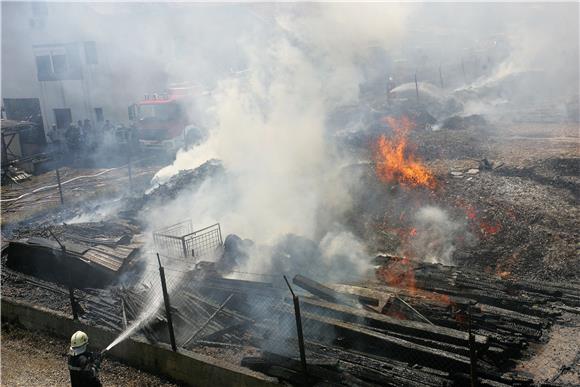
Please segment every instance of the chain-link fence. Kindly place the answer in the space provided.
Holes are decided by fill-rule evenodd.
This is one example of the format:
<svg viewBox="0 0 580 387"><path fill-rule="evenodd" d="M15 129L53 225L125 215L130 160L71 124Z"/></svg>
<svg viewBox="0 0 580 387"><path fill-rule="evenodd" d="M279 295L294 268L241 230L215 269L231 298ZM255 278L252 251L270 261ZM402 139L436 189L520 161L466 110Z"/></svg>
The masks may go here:
<svg viewBox="0 0 580 387"><path fill-rule="evenodd" d="M450 381L469 381L479 351L486 351L490 344L479 334L468 335L468 323L451 328L433 324L416 302L397 294L382 302L371 297L338 292L318 282L299 275L289 278L279 275L242 272L232 272L225 278L209 271L182 267L182 261L160 256L161 269L152 265L140 288L126 289L121 292L122 305L129 325L142 323L140 332L153 343L174 344L178 351L193 351L275 376L295 384L314 381L329 380L339 383L377 383L383 385L401 385L407 383L442 385ZM449 308L447 312L456 314L458 320L469 321L468 311ZM163 275L165 279L167 295L161 285Z"/></svg>
<svg viewBox="0 0 580 387"><path fill-rule="evenodd" d="M423 385L470 384L473 375L481 374L500 384L506 379L497 372L523 344L519 338L505 339L507 333L519 329L520 335L532 335L536 321L528 321L513 328L513 319L520 316L500 310L488 309L489 316L479 309L472 310L472 301L408 287L393 288L383 282L367 283L356 277L349 281L348 275L338 284L333 280L322 281L312 273L288 275L221 270L215 262L191 259L195 256L173 256L165 251L161 253L143 253L141 261L143 271L134 276L130 286L117 285L107 289L72 289L72 300L67 286L52 291L58 293L62 302L74 305L80 320L116 331L142 335L153 344L164 343L178 351L201 353L235 365L240 365L295 384L329 381L336 384ZM220 229L213 227L198 232L185 229L186 235L210 233ZM214 250L221 253L221 243L216 243ZM72 306L63 311L73 314ZM10 275L3 273L3 280Z"/></svg>

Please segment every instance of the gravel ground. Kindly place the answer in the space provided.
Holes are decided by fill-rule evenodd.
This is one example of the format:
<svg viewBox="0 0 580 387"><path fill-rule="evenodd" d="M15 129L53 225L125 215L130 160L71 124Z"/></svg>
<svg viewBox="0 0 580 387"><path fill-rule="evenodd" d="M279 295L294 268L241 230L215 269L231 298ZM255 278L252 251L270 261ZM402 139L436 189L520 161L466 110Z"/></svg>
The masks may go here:
<svg viewBox="0 0 580 387"><path fill-rule="evenodd" d="M66 353L69 344L64 340L51 337L43 334L26 331L10 325L2 325L1 346L1 386L63 386L70 385L69 375L66 363L67 359ZM101 367L100 378L103 386L176 386L163 379L105 358Z"/></svg>

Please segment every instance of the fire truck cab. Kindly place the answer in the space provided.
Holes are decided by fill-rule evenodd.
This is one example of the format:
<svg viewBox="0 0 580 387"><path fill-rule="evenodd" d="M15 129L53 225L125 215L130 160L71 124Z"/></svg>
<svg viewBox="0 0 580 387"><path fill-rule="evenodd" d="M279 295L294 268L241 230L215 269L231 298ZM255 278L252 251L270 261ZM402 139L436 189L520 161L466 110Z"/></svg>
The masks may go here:
<svg viewBox="0 0 580 387"><path fill-rule="evenodd" d="M192 122L188 114L194 102L191 88L183 87L181 88L170 88L167 93L146 95L143 100L129 107L129 118L133 123L142 150L163 151L174 155L177 150L191 142L189 137L200 130Z"/></svg>

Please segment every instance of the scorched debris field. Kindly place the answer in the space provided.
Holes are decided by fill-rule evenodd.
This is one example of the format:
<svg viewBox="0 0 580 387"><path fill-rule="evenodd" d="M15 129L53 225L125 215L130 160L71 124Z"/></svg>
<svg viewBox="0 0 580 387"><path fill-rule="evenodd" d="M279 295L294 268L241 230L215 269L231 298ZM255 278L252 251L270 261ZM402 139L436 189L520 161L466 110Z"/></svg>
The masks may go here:
<svg viewBox="0 0 580 387"><path fill-rule="evenodd" d="M1 225L2 335L7 337L12 364L16 344L27 345L48 334L61 341L75 334L30 320L45 318L90 332L89 347L109 358L154 374L143 376L143 382L184 385L387 386L580 386L580 152L579 3L338 2L206 3L188 2L1 2L2 7L2 150ZM25 365L9 369L12 380L27 380ZM103 371L103 381L124 381L109 373L121 369L111 363ZM31 325L45 330L21 340Z"/></svg>
<svg viewBox="0 0 580 387"><path fill-rule="evenodd" d="M345 277L342 281L318 280L316 271L306 265L303 273L244 273L238 266L245 257L244 241L232 235L211 246L219 251L212 264L187 266L172 264L169 251L164 259L172 291L173 322L178 346L256 370L292 383L302 384L291 296L281 276L287 274L300 298L309 380L330 380L336 383L374 385L462 385L469 382L471 356L477 357L477 377L481 385L525 385L549 381L578 383L578 332L580 293L578 282L577 236L578 152L575 126L562 124L497 126L481 129L442 130L437 132L409 131L408 140L416 150L414 157L433 182L423 187L416 180L388 181L402 176L382 176L376 148L360 149L369 159L346 169L344 173L357 173L365 188L352 212L343 215L376 254L371 272L358 279ZM73 286L80 320L119 332L139 319L149 300L161 298L154 276L143 281L126 280L157 262L139 257L148 253L139 212L201 185L205 179L227 173L219 163L212 162L192 171L183 171L164 184L147 193L126 197L114 205L118 210L95 223L53 223L58 213L14 225L3 249L2 297L18 299L71 314L67 281L42 266L43 260L54 266L62 260L54 236L67 246L68 261L80 260L78 254L93 257L73 265L75 272L92 271L93 284L80 281ZM425 245L415 242L431 225L416 224L405 217L414 209L387 200L394 190L412 197L411 203L440 205L460 217L469 233L457 233L456 248L448 265L417 260ZM169 342L162 305L138 332L152 342ZM548 350L561 340L576 344L554 351ZM304 254L304 249L293 249L288 243L283 254ZM436 240L430 241L432 249L441 249ZM90 211L91 203L85 203L85 211ZM189 254L178 259L195 259Z"/></svg>

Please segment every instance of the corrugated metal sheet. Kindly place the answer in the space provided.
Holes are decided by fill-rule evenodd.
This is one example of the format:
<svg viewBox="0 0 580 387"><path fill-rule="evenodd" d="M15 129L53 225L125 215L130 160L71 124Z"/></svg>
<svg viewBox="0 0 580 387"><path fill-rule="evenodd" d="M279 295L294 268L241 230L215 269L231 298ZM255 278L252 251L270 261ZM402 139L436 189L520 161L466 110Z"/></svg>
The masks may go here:
<svg viewBox="0 0 580 387"><path fill-rule="evenodd" d="M113 271L118 271L121 267L126 259L128 259L137 249L133 246L116 246L113 248L109 246L102 245L98 245L92 247L85 252L82 257L91 262L102 266Z"/></svg>
<svg viewBox="0 0 580 387"><path fill-rule="evenodd" d="M67 241L64 244L66 248L66 257L80 260L95 265L116 273L122 266L126 260L133 256L142 245L142 243L131 244L127 245L101 245L87 246ZM12 241L8 245L17 246L22 245L31 249L29 254L37 254L40 256L53 257L55 254L60 256L61 248L57 242L48 239L36 237L32 237L24 240Z"/></svg>

